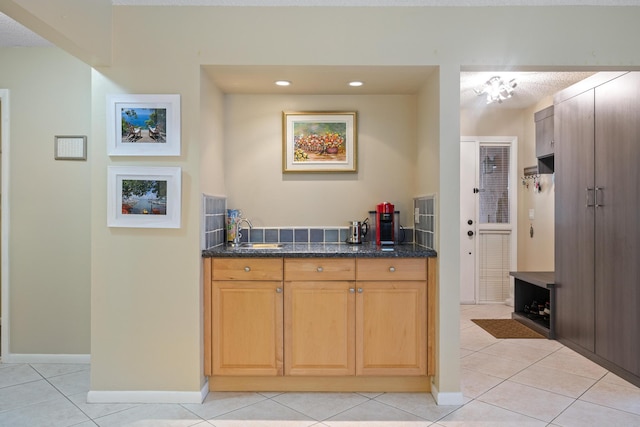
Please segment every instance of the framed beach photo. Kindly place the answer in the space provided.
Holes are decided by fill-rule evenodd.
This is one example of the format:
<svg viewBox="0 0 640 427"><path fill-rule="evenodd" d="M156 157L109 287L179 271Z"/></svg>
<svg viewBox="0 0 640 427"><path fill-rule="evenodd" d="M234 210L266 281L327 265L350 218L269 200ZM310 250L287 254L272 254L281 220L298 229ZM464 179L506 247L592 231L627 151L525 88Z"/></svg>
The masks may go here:
<svg viewBox="0 0 640 427"><path fill-rule="evenodd" d="M357 127L356 112L283 112L283 172L357 172Z"/></svg>
<svg viewBox="0 0 640 427"><path fill-rule="evenodd" d="M116 94L107 96L107 145L108 155L115 156L179 156L181 148L180 96L172 94L166 95L141 95Z"/></svg>
<svg viewBox="0 0 640 427"><path fill-rule="evenodd" d="M157 228L181 228L181 167L144 167L110 166L108 170L107 207L107 226L112 227Z"/></svg>

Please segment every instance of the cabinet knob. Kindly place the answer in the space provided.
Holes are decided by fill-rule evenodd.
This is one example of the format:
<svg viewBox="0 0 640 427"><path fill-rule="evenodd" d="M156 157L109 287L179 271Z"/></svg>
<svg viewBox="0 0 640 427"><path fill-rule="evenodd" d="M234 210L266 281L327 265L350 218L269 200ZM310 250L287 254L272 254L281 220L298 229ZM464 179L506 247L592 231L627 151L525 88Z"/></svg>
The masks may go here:
<svg viewBox="0 0 640 427"><path fill-rule="evenodd" d="M277 287L279 288L276 288L276 292L278 293L282 293L283 289L281 287Z"/></svg>
<svg viewBox="0 0 640 427"><path fill-rule="evenodd" d="M349 293L355 293L355 288L349 288Z"/></svg>
<svg viewBox="0 0 640 427"><path fill-rule="evenodd" d="M389 269L390 272L394 272L396 271L395 267L391 266Z"/></svg>
<svg viewBox="0 0 640 427"><path fill-rule="evenodd" d="M358 288L357 291L359 293L363 293L363 288Z"/></svg>
<svg viewBox="0 0 640 427"><path fill-rule="evenodd" d="M317 266L317 272L321 272L319 273L323 272L323 267L319 266L318 268Z"/></svg>
<svg viewBox="0 0 640 427"><path fill-rule="evenodd" d="M252 269L248 266L245 266L244 269L245 272L250 272L251 270Z"/></svg>

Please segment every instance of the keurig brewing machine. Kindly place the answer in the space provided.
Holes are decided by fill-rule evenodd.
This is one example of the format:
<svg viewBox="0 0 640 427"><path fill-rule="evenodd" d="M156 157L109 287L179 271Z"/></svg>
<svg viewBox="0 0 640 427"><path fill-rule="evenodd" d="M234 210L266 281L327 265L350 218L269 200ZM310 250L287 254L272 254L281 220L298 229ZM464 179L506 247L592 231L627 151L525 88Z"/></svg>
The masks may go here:
<svg viewBox="0 0 640 427"><path fill-rule="evenodd" d="M394 210L394 205L388 202L384 202L376 205L376 211L371 211L370 213L373 217L371 223L376 225L371 229L375 228L375 241L376 245L383 246L393 245L398 243L399 235L399 212Z"/></svg>

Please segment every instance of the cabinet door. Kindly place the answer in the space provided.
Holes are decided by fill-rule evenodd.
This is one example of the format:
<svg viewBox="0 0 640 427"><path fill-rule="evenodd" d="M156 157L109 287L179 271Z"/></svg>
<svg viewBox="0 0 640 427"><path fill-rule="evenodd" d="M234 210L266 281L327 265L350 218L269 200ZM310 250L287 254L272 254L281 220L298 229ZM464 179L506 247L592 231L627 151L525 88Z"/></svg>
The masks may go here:
<svg viewBox="0 0 640 427"><path fill-rule="evenodd" d="M640 82L640 73L630 73L596 88L596 187L601 188L597 193L596 222L596 282L595 296L596 302L596 354L635 374L640 375L640 288L640 230L638 210L640 206Z"/></svg>
<svg viewBox="0 0 640 427"><path fill-rule="evenodd" d="M351 281L307 281L305 282L285 282L285 375L355 375L355 284Z"/></svg>
<svg viewBox="0 0 640 427"><path fill-rule="evenodd" d="M556 307L551 308L556 320L556 331L559 338L569 340L590 351L594 349L594 251L594 92L590 90L555 105L555 246Z"/></svg>
<svg viewBox="0 0 640 427"><path fill-rule="evenodd" d="M536 157L540 158L552 155L554 154L554 107L552 106L540 111L535 114L536 145Z"/></svg>
<svg viewBox="0 0 640 427"><path fill-rule="evenodd" d="M271 376L282 375L283 354L283 303L282 282L274 281L213 281L213 314L212 318L213 350L213 375L256 375Z"/></svg>
<svg viewBox="0 0 640 427"><path fill-rule="evenodd" d="M357 283L356 306L356 374L373 376L394 375L426 375L426 354L427 344L426 340L427 308L426 285L424 281L400 281L384 282L366 281Z"/></svg>

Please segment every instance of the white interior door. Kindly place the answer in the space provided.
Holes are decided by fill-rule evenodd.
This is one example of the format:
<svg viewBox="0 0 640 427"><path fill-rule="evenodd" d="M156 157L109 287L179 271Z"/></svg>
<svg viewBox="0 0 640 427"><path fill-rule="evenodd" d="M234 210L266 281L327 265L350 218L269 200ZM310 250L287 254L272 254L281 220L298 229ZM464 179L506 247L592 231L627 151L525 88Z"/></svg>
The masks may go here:
<svg viewBox="0 0 640 427"><path fill-rule="evenodd" d="M464 304L475 304L477 283L476 242L477 204L478 199L476 195L478 175L477 167L478 161L478 144L476 140L461 141L460 157L460 301Z"/></svg>
<svg viewBox="0 0 640 427"><path fill-rule="evenodd" d="M517 193L516 189L517 177L517 137L462 137L461 141L460 168L460 301L467 304L482 303L503 303L512 304L513 279L508 273L516 269L517 257Z"/></svg>

